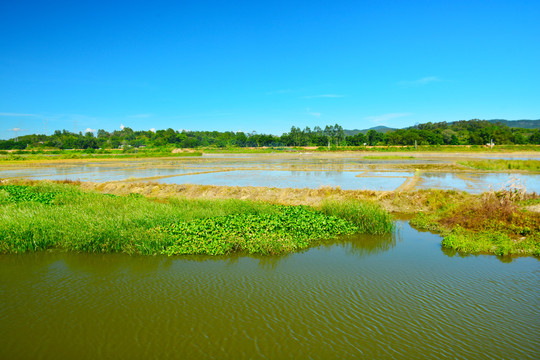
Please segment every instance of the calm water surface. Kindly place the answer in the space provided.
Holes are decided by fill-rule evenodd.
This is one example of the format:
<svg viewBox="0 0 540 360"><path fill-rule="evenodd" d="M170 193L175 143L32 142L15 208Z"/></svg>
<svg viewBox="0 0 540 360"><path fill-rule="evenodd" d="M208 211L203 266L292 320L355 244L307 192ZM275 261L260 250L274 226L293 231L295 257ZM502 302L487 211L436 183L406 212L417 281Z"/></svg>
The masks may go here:
<svg viewBox="0 0 540 360"><path fill-rule="evenodd" d="M32 254L0 255L0 359L94 359L98 358L257 359L305 358L322 359L358 358L375 359L540 359L540 311L539 307L540 263L536 258L518 258L508 263L493 256L453 256L440 250L440 236L416 231L401 221L394 236L381 237L359 236L332 242L303 252L280 257L153 257L45 252Z"/></svg>
<svg viewBox="0 0 540 360"><path fill-rule="evenodd" d="M472 193L480 193L491 190L499 190L503 188L509 189L514 185L523 186L529 192L533 192L540 193L540 174L500 173L455 173L433 172L422 173L420 182L416 185L416 189L427 189L431 188L449 190L463 190Z"/></svg>
<svg viewBox="0 0 540 360"><path fill-rule="evenodd" d="M256 186L286 188L318 188L322 186L340 187L346 190L361 189L368 190L393 190L400 186L406 179L408 175L411 176L414 174L404 172L397 175L385 177L383 182L380 176L369 176L357 177L363 172L341 171L276 171L254 170L239 170L235 171L191 175L180 178L174 177L157 180L158 182L167 183L186 183L204 185L247 186Z"/></svg>
<svg viewBox="0 0 540 360"><path fill-rule="evenodd" d="M346 157L319 157L307 154L271 156L273 154L241 155L227 154L181 159L137 159L120 162L93 162L82 164L44 164L38 167L4 168L0 169L0 178L22 178L60 180L64 179L99 182L128 180L141 181L154 181L170 184L183 184L274 187L283 188L318 188L322 186L339 187L346 190L374 190L391 191L397 189L415 174L421 180L416 183L416 189L432 188L462 190L474 193L486 191L492 188L498 191L516 177L524 183L528 192L540 192L540 173L509 173L428 171L416 172L415 165L431 165L438 166L452 163L454 158L440 154L438 158L421 157L414 159L364 159L363 155Z"/></svg>

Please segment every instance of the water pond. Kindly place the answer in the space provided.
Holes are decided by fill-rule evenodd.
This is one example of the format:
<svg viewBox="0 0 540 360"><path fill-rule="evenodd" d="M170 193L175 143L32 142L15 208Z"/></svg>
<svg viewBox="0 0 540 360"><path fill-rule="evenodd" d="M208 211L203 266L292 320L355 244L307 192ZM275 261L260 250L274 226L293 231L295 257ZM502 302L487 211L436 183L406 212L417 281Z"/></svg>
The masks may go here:
<svg viewBox="0 0 540 360"><path fill-rule="evenodd" d="M322 186L340 187L346 190L358 189L381 190L393 190L400 186L406 179L407 175L412 176L412 173L403 173L384 175L384 182L380 176L372 175L357 177L364 172L340 171L285 171L249 170L234 171L199 174L187 176L181 179L173 177L157 180L158 182L167 183L187 183L205 185L248 186L256 186L286 188L318 188Z"/></svg>
<svg viewBox="0 0 540 360"><path fill-rule="evenodd" d="M279 257L252 257L239 255L215 258L203 257L130 256L118 254L89 254L46 252L18 255L0 255L0 359L85 359L108 358L150 359L264 359L300 358L325 359L540 359L540 311L539 306L540 262L534 258L517 258L509 262L493 256L461 256L440 250L440 236L411 229L406 222L399 222L395 234L386 237L358 236L329 242L302 252Z"/></svg>
<svg viewBox="0 0 540 360"><path fill-rule="evenodd" d="M309 154L255 154L249 155L217 154L198 158L168 159L135 159L129 160L39 164L34 167L8 167L0 168L0 178L23 178L60 180L64 179L101 182L110 181L156 181L160 183L238 186L256 186L286 188L318 188L322 186L340 187L347 190L379 190L390 191L403 188L406 184L409 190L432 188L461 190L476 193L488 190L492 188L497 190L510 183L516 178L523 182L529 192L540 192L540 174L538 173L464 171L453 164L456 155L448 154L424 155L413 158L393 159L365 159L363 155ZM469 155L463 159L475 159ZM414 175L416 181L410 181Z"/></svg>
<svg viewBox="0 0 540 360"><path fill-rule="evenodd" d="M496 173L480 173L476 172L458 173L432 172L426 172L421 175L421 179L416 186L417 189L427 189L432 188L448 190L463 190L472 193L479 193L491 190L498 190L502 188L509 188L513 186L523 186L529 192L533 192L540 193L540 175L536 174Z"/></svg>

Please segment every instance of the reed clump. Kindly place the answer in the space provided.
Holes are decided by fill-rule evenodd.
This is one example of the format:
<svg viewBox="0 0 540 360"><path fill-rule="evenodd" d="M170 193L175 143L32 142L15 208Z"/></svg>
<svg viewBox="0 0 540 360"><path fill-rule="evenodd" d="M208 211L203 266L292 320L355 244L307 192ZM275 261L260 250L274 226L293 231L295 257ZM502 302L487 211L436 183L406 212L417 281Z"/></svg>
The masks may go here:
<svg viewBox="0 0 540 360"><path fill-rule="evenodd" d="M424 229L441 232L443 236L442 245L463 253L486 253L500 255L531 255L540 256L540 213L526 210L523 205L537 201L540 197L535 193L531 194L514 188L513 190L505 189L487 192L477 196L471 196L464 202L444 206L434 213L420 213L410 223Z"/></svg>
<svg viewBox="0 0 540 360"><path fill-rule="evenodd" d="M361 233L376 234L383 234L390 233L393 229L393 225L394 223L390 214L379 205L375 203L367 201L355 200L337 201L327 200L321 205L320 210L325 214L335 216L349 221L356 225Z"/></svg>

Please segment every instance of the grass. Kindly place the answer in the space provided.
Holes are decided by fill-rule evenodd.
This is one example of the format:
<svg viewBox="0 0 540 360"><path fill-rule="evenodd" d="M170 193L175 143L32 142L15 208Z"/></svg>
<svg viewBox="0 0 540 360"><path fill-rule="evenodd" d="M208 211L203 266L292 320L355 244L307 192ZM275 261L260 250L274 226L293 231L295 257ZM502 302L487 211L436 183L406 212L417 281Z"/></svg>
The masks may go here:
<svg viewBox="0 0 540 360"><path fill-rule="evenodd" d="M343 146L328 148L324 146L313 149L313 147L249 147L245 148L235 147L220 148L210 147L201 147L194 149L190 149L191 152L172 153L172 148L160 148L130 149L122 150L114 149L82 150L36 149L32 150L0 151L0 161L14 161L64 159L97 159L134 158L159 157L200 156L204 153L218 153L222 154L233 153L281 153L311 151L327 153L328 152L336 152L357 151L378 153L397 152L434 152L441 153L454 152L477 153L510 153L528 151L540 151L540 145L498 145L493 148L477 145L418 145L417 147L413 146Z"/></svg>
<svg viewBox="0 0 540 360"><path fill-rule="evenodd" d="M502 231L481 231L474 234L474 241L471 241L471 235L469 231L460 227L457 227L442 240L442 245L446 247L457 251L461 253L470 253L475 254L480 253L493 254L501 256L514 255L529 255L540 256L539 245L538 239L530 238L515 239L511 237L506 233Z"/></svg>
<svg viewBox="0 0 540 360"><path fill-rule="evenodd" d="M329 150L325 147L319 147L317 151L325 152L330 151L358 151L381 152L441 152L443 153L448 152L484 153L498 153L528 151L538 151L540 147L539 145L500 145L496 146L492 149L486 146L480 145L418 145L416 148L413 144L408 146L394 145L360 146L346 146L334 147Z"/></svg>
<svg viewBox="0 0 540 360"><path fill-rule="evenodd" d="M240 251L262 254L277 254L305 248L313 242L355 232L370 232L370 228L357 226L355 222L341 217L339 211L327 208L323 211L306 206L280 206L262 202L236 200L166 199L152 199L136 194L121 196L82 190L75 185L39 182L32 186L13 184L0 188L0 253L18 253L55 248L65 250L91 252L122 252L130 254L190 254L194 253L219 254ZM385 228L391 230L391 226L372 226L374 232ZM370 219L366 216L365 223L377 223L377 219Z"/></svg>
<svg viewBox="0 0 540 360"><path fill-rule="evenodd" d="M516 170L531 171L536 172L540 172L540 160L507 160L495 159L493 160L485 160L463 161L457 162L460 164L474 169L495 171Z"/></svg>
<svg viewBox="0 0 540 360"><path fill-rule="evenodd" d="M405 192L350 191L337 188L303 189L281 189L147 183L105 183L101 184L72 182L66 184L41 181L20 181L10 180L0 185L0 252L11 253L57 248L68 250L100 252L119 252L145 254L174 254L197 253L218 254L239 251L261 254L281 253L298 250L332 237L353 232L376 234L387 234L392 231L393 223L388 211L416 214L411 223L414 227L442 233L444 249L467 253L482 253L502 255L540 255L540 196L526 193L518 186L509 186L504 190L475 195L460 191L424 190ZM319 224L327 222L329 228L309 228L314 223ZM338 219L347 223L334 223Z"/></svg>
<svg viewBox="0 0 540 360"><path fill-rule="evenodd" d="M114 151L108 150L99 150L90 152L83 150L68 150L46 151L20 151L4 154L0 154L0 161L13 162L17 162L45 160L98 159L119 159L142 158L171 157L193 157L202 156L202 152L182 152L172 153L172 151L159 149L159 150L146 149L144 150Z"/></svg>
<svg viewBox="0 0 540 360"><path fill-rule="evenodd" d="M390 233L393 228L393 222L390 214L379 205L371 202L357 200L337 201L332 201L326 200L320 208L322 213L338 217L349 221L358 227L358 232L372 234L383 234Z"/></svg>
<svg viewBox="0 0 540 360"><path fill-rule="evenodd" d="M477 196L469 195L466 201L455 203L442 203L438 210L428 213L419 213L410 223L419 228L442 233L443 237L442 246L463 253L482 253L500 255L529 255L540 256L540 213L525 210L522 206L534 203L538 199L538 195L534 194L519 193L515 191L502 190L489 192Z"/></svg>
<svg viewBox="0 0 540 360"><path fill-rule="evenodd" d="M261 147L241 148L237 147L219 148L199 148L197 149L204 152L223 153L259 153L280 152L299 151L334 152L354 151L382 152L442 152L440 153L451 152L482 153L516 152L525 151L539 151L540 145L513 145L500 145L496 146L492 149L482 145L419 145L416 147L413 145L396 146L390 145L366 146L332 146L329 150L327 146L320 146L315 149L311 147Z"/></svg>

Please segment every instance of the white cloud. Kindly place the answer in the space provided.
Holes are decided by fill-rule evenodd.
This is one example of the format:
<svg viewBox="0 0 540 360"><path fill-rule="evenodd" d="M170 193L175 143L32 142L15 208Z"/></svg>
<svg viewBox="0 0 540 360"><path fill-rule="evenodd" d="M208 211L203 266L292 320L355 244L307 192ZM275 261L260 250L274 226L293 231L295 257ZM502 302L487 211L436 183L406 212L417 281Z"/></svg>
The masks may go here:
<svg viewBox="0 0 540 360"><path fill-rule="evenodd" d="M35 117L40 115L33 114L15 113L0 113L0 116L18 117Z"/></svg>
<svg viewBox="0 0 540 360"><path fill-rule="evenodd" d="M400 85L409 86L420 86L435 82L440 82L443 80L436 76L427 76L429 77L425 77L418 79L410 81L403 81L399 82Z"/></svg>
<svg viewBox="0 0 540 360"><path fill-rule="evenodd" d="M156 129L154 128L152 128L148 130L150 130L150 131L155 133L156 131Z"/></svg>
<svg viewBox="0 0 540 360"><path fill-rule="evenodd" d="M122 131L125 127L122 123L120 126L120 127Z"/></svg>
<svg viewBox="0 0 540 360"><path fill-rule="evenodd" d="M364 119L371 121L375 123L382 123L392 119L409 116L413 114L410 113L389 113L380 115L373 116L369 116Z"/></svg>
<svg viewBox="0 0 540 360"><path fill-rule="evenodd" d="M322 94L320 95L314 95L308 96L304 96L302 97L306 99L317 98L343 98L344 96L345 95L335 94Z"/></svg>
<svg viewBox="0 0 540 360"><path fill-rule="evenodd" d="M426 77L416 80L416 83L421 84L427 84L433 82L440 82L441 80L441 79L435 76L429 76L431 77Z"/></svg>
<svg viewBox="0 0 540 360"><path fill-rule="evenodd" d="M97 131L96 129L87 128L84 132L85 133L91 132L93 133Z"/></svg>
<svg viewBox="0 0 540 360"><path fill-rule="evenodd" d="M320 117L321 115L321 113L317 112L313 112L309 109L311 108L306 108L307 113L311 115L316 117Z"/></svg>

